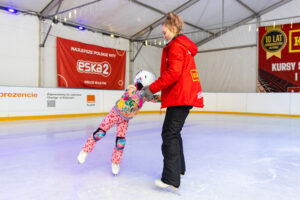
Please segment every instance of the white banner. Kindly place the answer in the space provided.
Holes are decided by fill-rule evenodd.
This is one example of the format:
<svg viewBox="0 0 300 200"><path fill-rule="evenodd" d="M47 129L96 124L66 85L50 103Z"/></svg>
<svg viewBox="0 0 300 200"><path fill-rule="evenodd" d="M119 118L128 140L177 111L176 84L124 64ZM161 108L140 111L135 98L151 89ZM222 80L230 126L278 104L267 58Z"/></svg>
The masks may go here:
<svg viewBox="0 0 300 200"><path fill-rule="evenodd" d="M0 117L17 116L43 115L64 114L96 113L104 112L103 106L102 99L103 92L95 90L66 89L40 88L11 87L10 87L0 87Z"/></svg>

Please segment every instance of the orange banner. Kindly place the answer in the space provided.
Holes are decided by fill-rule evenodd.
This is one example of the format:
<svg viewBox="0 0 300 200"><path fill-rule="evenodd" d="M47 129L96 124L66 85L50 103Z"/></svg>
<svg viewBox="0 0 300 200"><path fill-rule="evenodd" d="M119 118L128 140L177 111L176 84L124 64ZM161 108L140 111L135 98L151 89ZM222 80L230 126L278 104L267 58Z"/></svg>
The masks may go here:
<svg viewBox="0 0 300 200"><path fill-rule="evenodd" d="M58 87L81 88L115 89L124 90L126 62L126 51L102 47L65 39L57 37L57 67Z"/></svg>

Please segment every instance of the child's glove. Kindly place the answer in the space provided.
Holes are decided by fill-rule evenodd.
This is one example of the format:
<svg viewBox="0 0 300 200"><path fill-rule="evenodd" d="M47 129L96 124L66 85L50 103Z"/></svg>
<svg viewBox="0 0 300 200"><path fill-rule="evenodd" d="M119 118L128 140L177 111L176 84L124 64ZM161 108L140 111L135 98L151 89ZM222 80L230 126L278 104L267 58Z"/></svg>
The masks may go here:
<svg viewBox="0 0 300 200"><path fill-rule="evenodd" d="M149 101L153 99L153 94L149 88L149 86L145 86L143 89L142 95Z"/></svg>

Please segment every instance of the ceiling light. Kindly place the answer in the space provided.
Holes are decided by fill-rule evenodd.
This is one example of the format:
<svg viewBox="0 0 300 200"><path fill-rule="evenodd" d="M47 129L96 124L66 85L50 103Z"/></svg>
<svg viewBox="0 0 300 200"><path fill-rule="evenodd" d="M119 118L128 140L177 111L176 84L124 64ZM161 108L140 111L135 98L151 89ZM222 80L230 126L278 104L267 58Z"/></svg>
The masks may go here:
<svg viewBox="0 0 300 200"><path fill-rule="evenodd" d="M83 30L81 31L85 30L85 27L81 26L76 27L80 30Z"/></svg>

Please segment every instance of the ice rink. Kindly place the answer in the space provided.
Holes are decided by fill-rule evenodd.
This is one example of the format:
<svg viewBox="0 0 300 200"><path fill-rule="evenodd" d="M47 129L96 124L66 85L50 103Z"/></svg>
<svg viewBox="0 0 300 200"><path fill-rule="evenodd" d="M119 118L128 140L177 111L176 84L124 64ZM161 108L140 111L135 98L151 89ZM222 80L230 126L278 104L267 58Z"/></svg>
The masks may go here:
<svg viewBox="0 0 300 200"><path fill-rule="evenodd" d="M161 139L161 128L165 114L138 114L130 123L127 135L127 140L119 176L112 176L110 160L115 141L115 127L110 130L104 138L96 146L83 165L77 164L77 156L88 137L97 127L104 116L62 119L4 122L0 122L0 200L133 200L164 200L168 199L207 200L299 200L300 196L300 118L293 118L235 115L193 114L189 115L182 133L187 169L186 175L181 179L181 186L177 194L159 189L154 186L154 180L160 178L162 170Z"/></svg>

